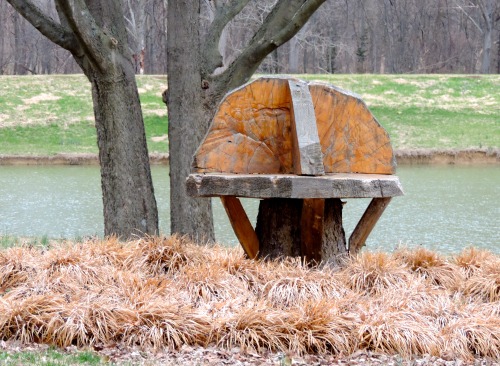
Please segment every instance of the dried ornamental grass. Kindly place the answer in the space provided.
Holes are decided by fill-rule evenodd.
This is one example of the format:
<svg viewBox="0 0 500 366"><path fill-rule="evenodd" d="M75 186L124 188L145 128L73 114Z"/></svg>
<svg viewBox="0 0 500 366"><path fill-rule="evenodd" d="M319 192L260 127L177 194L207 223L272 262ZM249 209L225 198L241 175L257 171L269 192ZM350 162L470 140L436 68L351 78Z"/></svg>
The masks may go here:
<svg viewBox="0 0 500 366"><path fill-rule="evenodd" d="M289 333L289 347L290 351L300 354L308 353L325 354L333 354L339 356L351 354L358 346L358 340L356 336L355 330L359 328L361 321L360 317L355 316L341 312L342 305L339 306L330 300L324 300L322 301L305 301L291 311L288 321Z"/></svg>
<svg viewBox="0 0 500 366"><path fill-rule="evenodd" d="M49 249L15 248L0 251L0 338L65 346L72 345L84 346L122 344L147 350L177 349L186 345L197 346L240 347L245 350L289 352L297 354L313 353L340 356L364 349L409 357L427 354L451 354L463 359L470 359L475 355L497 358L500 347L499 325L500 301L498 297L498 256L475 250L465 251L450 261L426 250L402 251L392 254L366 252L350 259L341 270L326 268L308 268L296 259L273 261L254 261L245 259L242 250L226 249L218 246L200 247L178 237L155 237L124 243L113 239L75 244L62 243Z"/></svg>
<svg viewBox="0 0 500 366"><path fill-rule="evenodd" d="M476 356L492 358L498 360L500 359L500 317L477 317L471 314L471 316L458 319L454 321L442 330L442 334L445 341L443 349L456 357L467 360L471 360Z"/></svg>
<svg viewBox="0 0 500 366"><path fill-rule="evenodd" d="M445 260L443 257L436 253L424 248L419 248L415 250L411 250L405 249L396 251L393 256L395 259L399 260L408 266L411 270L411 271L421 275L425 278L431 280L433 284L444 287L453 291L458 289L465 278L458 266Z"/></svg>
<svg viewBox="0 0 500 366"><path fill-rule="evenodd" d="M340 273L340 277L344 284L353 290L362 293L374 295L379 294L389 288L399 285L407 283L411 281L411 276L406 267L397 260L393 258L390 254L378 252L363 252L354 257L348 262L346 267Z"/></svg>
<svg viewBox="0 0 500 366"><path fill-rule="evenodd" d="M500 260L491 260L484 264L478 269L474 271L464 284L464 293L468 296L473 297L485 302L493 302L500 301Z"/></svg>
<svg viewBox="0 0 500 366"><path fill-rule="evenodd" d="M0 251L0 295L7 290L17 286L26 281L36 270L36 265L32 264L33 260L32 260L35 250L27 247L13 247L15 248L10 248Z"/></svg>
<svg viewBox="0 0 500 366"><path fill-rule="evenodd" d="M358 329L358 333L360 340L360 345L374 351L390 354L398 354L408 358L414 355L420 355L427 354L436 355L441 347L441 341L438 335L438 328L430 319L417 313L406 311L388 311L385 309L382 309L369 315L366 320Z"/></svg>
<svg viewBox="0 0 500 366"><path fill-rule="evenodd" d="M487 250L479 249L472 247L470 247L465 249L459 254L453 258L453 262L457 264L465 274L466 278L469 277L487 263L491 261L495 261L497 257L491 252Z"/></svg>

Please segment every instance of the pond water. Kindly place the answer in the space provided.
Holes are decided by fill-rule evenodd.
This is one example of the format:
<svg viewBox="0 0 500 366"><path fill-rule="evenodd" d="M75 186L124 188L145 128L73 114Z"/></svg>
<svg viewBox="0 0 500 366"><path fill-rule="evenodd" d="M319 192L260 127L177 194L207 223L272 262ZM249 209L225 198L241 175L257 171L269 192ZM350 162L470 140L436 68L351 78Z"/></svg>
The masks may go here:
<svg viewBox="0 0 500 366"><path fill-rule="evenodd" d="M405 191L405 197L395 197L384 213L368 240L367 245L369 249L391 250L399 245L416 246L420 245L445 253L455 253L468 246L473 245L500 253L500 166L402 166L397 170ZM0 166L0 235L78 238L89 235L102 235L103 229L99 169L93 166ZM160 217L160 226L163 234L169 234L168 167L153 165L152 170ZM214 199L214 212L217 240L226 245L237 245L236 239L219 200ZM344 223L346 234L350 234L369 202L365 199L350 199L344 207ZM251 219L255 223L258 201L244 198L243 203Z"/></svg>

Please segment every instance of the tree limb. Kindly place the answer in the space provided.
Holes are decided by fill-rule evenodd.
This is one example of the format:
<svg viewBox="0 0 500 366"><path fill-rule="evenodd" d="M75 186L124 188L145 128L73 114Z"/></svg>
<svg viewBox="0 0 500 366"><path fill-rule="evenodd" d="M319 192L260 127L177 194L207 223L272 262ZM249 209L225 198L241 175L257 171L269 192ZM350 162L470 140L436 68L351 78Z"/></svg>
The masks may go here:
<svg viewBox="0 0 500 366"><path fill-rule="evenodd" d="M481 14L486 25L487 30L491 30L492 26L493 11L492 6L494 4L487 3L486 5L482 0L478 0L478 5L480 9L481 13Z"/></svg>
<svg viewBox="0 0 500 366"><path fill-rule="evenodd" d="M14 9L30 23L41 33L50 40L63 48L72 52L78 50L78 45L77 40L71 30L58 23L51 17L47 15L37 6L30 0L7 0Z"/></svg>
<svg viewBox="0 0 500 366"><path fill-rule="evenodd" d="M214 78L219 87L226 90L214 91L223 93L248 81L265 57L270 53L293 37L309 19L312 15L326 0L279 0L268 15L247 46L243 51L228 67L224 72Z"/></svg>
<svg viewBox="0 0 500 366"><path fill-rule="evenodd" d="M55 0L59 11L63 13L64 17L67 19L69 27L71 28L82 46L86 55L95 67L99 70L103 70L104 66L108 63L108 60L102 52L102 48L104 45L104 41L112 42L113 38L112 37L108 37L98 25L88 8L84 0Z"/></svg>
<svg viewBox="0 0 500 366"><path fill-rule="evenodd" d="M223 58L219 51L219 44L222 33L224 29L227 25L235 16L241 12L244 7L248 4L249 0L234 0L227 4L223 4L213 1L215 9L215 15L210 27L203 46L203 57L204 63L203 67L204 71L207 75L212 74L216 68L223 66Z"/></svg>
<svg viewBox="0 0 500 366"><path fill-rule="evenodd" d="M465 15L474 25L480 32L482 35L484 32L484 31L476 21L471 17L469 13L464 10L463 7L458 4L458 1L455 1L457 8L462 11Z"/></svg>

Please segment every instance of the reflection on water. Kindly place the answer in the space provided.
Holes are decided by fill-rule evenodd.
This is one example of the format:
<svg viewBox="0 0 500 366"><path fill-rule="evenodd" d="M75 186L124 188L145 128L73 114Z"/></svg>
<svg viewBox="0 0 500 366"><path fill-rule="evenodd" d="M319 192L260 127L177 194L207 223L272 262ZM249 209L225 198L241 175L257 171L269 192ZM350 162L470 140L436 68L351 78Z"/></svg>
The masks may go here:
<svg viewBox="0 0 500 366"><path fill-rule="evenodd" d="M500 234L498 219L500 215L500 166L477 167L433 166L400 167L398 171L406 196L394 198L367 241L368 248L390 250L400 244L412 246L420 245L446 253L456 252L469 245L487 248L499 254ZM0 234L31 236L67 237L72 238L90 235L102 235L103 230L99 172L97 167L90 166L76 167L0 166ZM159 211L161 232L169 234L168 181L168 168L153 166L152 171ZM224 244L233 245L237 242L220 202L214 199L214 213L217 239ZM363 199L350 199L344 207L344 225L348 236L370 200ZM255 222L258 200L244 199L243 203L251 219Z"/></svg>

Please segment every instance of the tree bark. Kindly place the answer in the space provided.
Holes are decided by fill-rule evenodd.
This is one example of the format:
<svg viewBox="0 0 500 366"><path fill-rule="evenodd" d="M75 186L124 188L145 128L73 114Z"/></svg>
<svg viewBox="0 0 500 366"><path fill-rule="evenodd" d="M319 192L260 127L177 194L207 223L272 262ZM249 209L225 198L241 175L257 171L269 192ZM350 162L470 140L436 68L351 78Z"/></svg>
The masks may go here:
<svg viewBox="0 0 500 366"><path fill-rule="evenodd" d="M262 200L259 205L259 209L255 231L259 240L259 257L264 258L273 259L286 256L297 257L301 257L301 235L300 228L302 204L303 200L299 199L286 199L276 198Z"/></svg>
<svg viewBox="0 0 500 366"><path fill-rule="evenodd" d="M285 256L299 257L304 256L302 242L302 230L301 225L304 200L300 199L279 199L265 199L260 202L256 228L256 233L259 240L259 257L273 259ZM337 264L340 258L347 253L346 241L342 221L342 204L339 198L325 199L322 236L315 245L319 254L318 261Z"/></svg>
<svg viewBox="0 0 500 366"><path fill-rule="evenodd" d="M215 103L204 104L204 97L207 85L202 83L201 70L202 60L199 36L200 26L200 7L199 0L180 1L168 1L168 25L167 40L169 56L168 61L168 91L167 99L169 123L168 132L169 138L170 172L171 187L170 194L171 232L189 236L196 241L215 241L210 198L192 198L187 195L185 187L185 181L191 170L192 157L208 128L211 118L215 112Z"/></svg>
<svg viewBox="0 0 500 366"><path fill-rule="evenodd" d="M158 216L151 175L143 119L132 67L125 72L122 80L110 80L104 75L93 76L92 83L92 93L94 105L101 171L101 182L103 198L105 236L116 235L123 238L130 238L134 236L142 236L146 234L158 234Z"/></svg>
<svg viewBox="0 0 500 366"><path fill-rule="evenodd" d="M80 9L76 5L68 6L64 0L59 0L59 15L67 20L84 50L84 57L78 57L78 53L73 51L75 58L91 82L101 170L105 235L115 235L123 239L129 239L135 236L152 235L158 234L158 215L151 175L144 125L131 54L128 47L126 28L119 1L87 0L88 12L82 4ZM98 33L92 28L96 25L100 28Z"/></svg>

